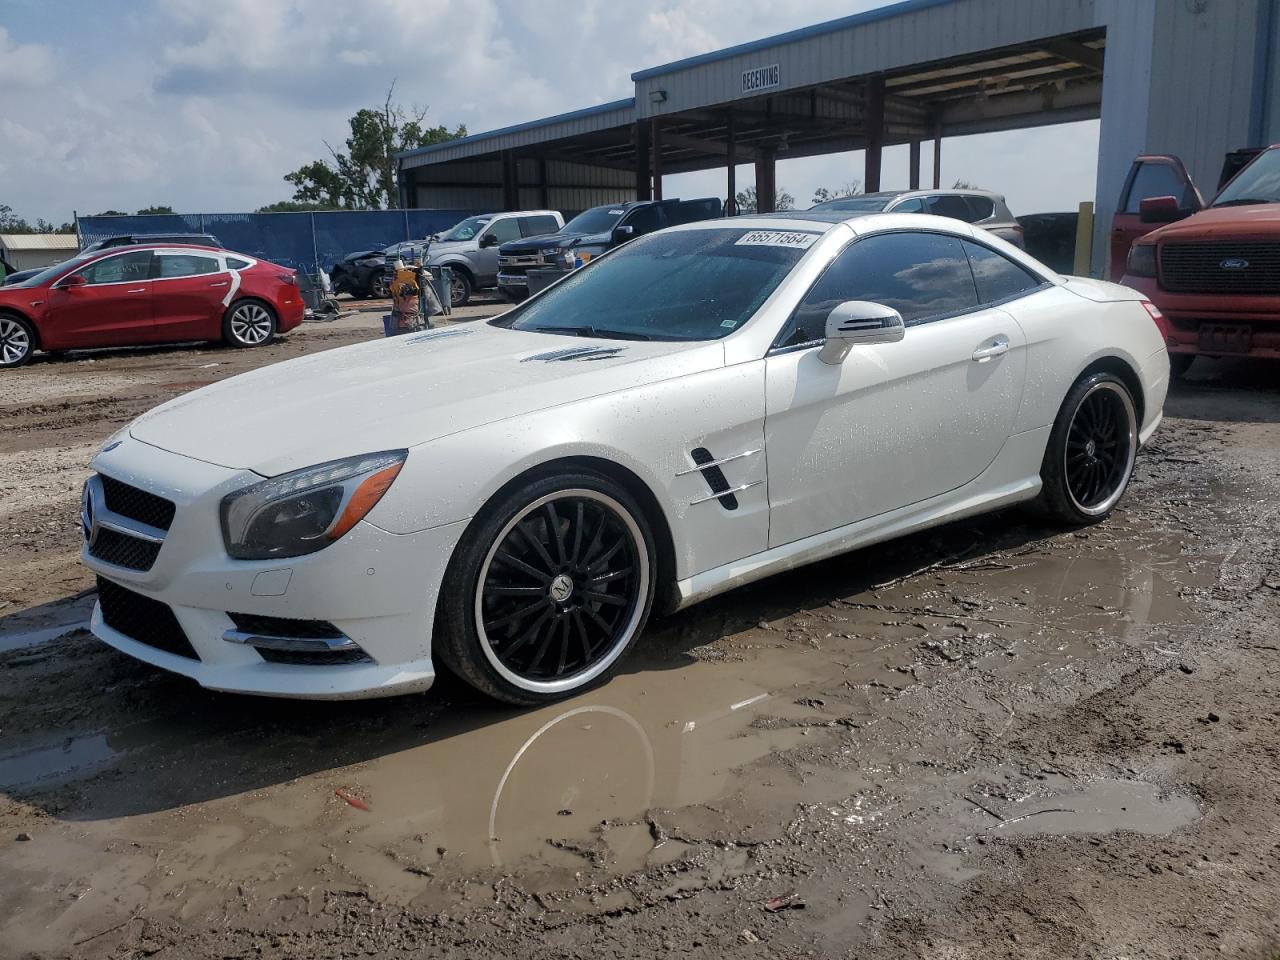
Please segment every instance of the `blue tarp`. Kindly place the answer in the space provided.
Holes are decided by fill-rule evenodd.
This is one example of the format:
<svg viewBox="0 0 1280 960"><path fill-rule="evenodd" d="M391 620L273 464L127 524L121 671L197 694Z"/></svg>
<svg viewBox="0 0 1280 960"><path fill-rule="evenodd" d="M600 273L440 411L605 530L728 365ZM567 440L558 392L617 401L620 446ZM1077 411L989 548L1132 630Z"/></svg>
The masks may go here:
<svg viewBox="0 0 1280 960"><path fill-rule="evenodd" d="M318 265L327 271L347 253L365 249L380 248L405 240L422 239L450 228L465 217L489 211L472 210L414 209L406 210L279 213L178 214L170 215L76 217L82 247L112 235L187 232L212 234L227 248L309 273Z"/></svg>

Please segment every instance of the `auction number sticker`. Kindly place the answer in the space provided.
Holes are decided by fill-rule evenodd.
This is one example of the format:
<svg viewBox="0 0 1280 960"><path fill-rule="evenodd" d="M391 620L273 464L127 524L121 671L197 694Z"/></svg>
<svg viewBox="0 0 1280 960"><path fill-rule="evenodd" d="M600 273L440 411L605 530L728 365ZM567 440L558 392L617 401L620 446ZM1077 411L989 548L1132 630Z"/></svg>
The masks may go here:
<svg viewBox="0 0 1280 960"><path fill-rule="evenodd" d="M780 231L758 230L749 232L736 241L735 245L744 246L771 246L800 249L806 249L814 243L820 235L816 233Z"/></svg>

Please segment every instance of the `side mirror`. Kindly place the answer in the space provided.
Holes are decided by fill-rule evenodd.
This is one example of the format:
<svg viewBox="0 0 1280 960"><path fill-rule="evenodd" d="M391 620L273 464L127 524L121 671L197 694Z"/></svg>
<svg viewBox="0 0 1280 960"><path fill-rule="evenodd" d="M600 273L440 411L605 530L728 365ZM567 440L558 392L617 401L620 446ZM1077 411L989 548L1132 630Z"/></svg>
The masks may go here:
<svg viewBox="0 0 1280 960"><path fill-rule="evenodd" d="M1140 201L1139 208L1140 221L1144 223L1169 223L1188 217L1191 212L1181 209L1177 199L1172 196L1158 196L1146 198Z"/></svg>
<svg viewBox="0 0 1280 960"><path fill-rule="evenodd" d="M85 286L87 282L84 276L77 273L73 273L63 278L55 285L56 289L65 289L67 290Z"/></svg>
<svg viewBox="0 0 1280 960"><path fill-rule="evenodd" d="M481 237L479 241L479 246L481 249L498 245L498 239L496 234L489 233Z"/></svg>
<svg viewBox="0 0 1280 960"><path fill-rule="evenodd" d="M897 342L903 339L905 334L904 321L898 311L882 304L866 301L847 301L836 306L827 317L825 333L826 340L818 356L822 362L834 365L840 364L845 358L853 345Z"/></svg>
<svg viewBox="0 0 1280 960"><path fill-rule="evenodd" d="M612 232L612 244L619 245L626 242L634 236L635 232L635 228L631 225L623 225L614 228Z"/></svg>

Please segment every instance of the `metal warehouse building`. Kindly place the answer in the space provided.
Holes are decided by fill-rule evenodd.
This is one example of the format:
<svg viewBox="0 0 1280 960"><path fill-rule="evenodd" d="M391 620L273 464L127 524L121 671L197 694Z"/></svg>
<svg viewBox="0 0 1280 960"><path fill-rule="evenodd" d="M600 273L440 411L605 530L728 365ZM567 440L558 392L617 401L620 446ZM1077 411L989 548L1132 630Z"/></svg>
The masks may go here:
<svg viewBox="0 0 1280 960"><path fill-rule="evenodd" d="M406 152L399 158L402 201L407 206L509 209L545 207L573 210L627 199L661 197L663 175L725 167L725 197L735 195L734 166L753 162L761 204L772 201L777 159L865 149L865 170L851 170L871 192L880 188L883 146L909 144L911 186L919 186L921 149L933 149L936 172L945 137L1100 118L1094 265L1101 269L1112 212L1131 161L1140 153L1177 153L1200 184L1214 185L1226 150L1280 141L1280 0L904 0L878 9L633 73L634 97Z"/></svg>

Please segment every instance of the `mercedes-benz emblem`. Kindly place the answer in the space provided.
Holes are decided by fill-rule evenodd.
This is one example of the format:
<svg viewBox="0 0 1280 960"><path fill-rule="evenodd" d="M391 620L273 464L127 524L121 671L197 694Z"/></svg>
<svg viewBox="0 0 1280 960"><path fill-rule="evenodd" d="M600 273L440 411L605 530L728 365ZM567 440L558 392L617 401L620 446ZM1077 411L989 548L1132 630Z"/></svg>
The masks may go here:
<svg viewBox="0 0 1280 960"><path fill-rule="evenodd" d="M99 528L96 516L95 489L91 479L85 481L82 493L81 504L81 520L83 537L88 546L92 547L99 533Z"/></svg>
<svg viewBox="0 0 1280 960"><path fill-rule="evenodd" d="M1235 271L1243 270L1248 268L1249 263L1246 259L1237 257L1223 259L1220 263L1220 268L1224 270Z"/></svg>

